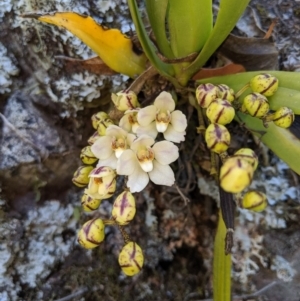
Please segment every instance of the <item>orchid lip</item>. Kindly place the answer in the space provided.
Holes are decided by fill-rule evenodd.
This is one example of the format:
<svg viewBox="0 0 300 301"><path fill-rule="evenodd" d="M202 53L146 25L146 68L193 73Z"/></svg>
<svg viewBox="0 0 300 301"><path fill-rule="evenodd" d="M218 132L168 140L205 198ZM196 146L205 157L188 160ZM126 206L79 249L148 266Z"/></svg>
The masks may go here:
<svg viewBox="0 0 300 301"><path fill-rule="evenodd" d="M137 130L139 126L139 124L138 123L134 123L133 125L132 123L132 132L136 134Z"/></svg>
<svg viewBox="0 0 300 301"><path fill-rule="evenodd" d="M167 130L168 126L168 123L158 122L156 122L156 128L158 132L163 133Z"/></svg>
<svg viewBox="0 0 300 301"><path fill-rule="evenodd" d="M151 161L149 160L141 162L139 160L139 163L140 165L143 170L143 171L147 172L151 172L153 169L153 163L151 159Z"/></svg>
<svg viewBox="0 0 300 301"><path fill-rule="evenodd" d="M118 158L121 156L124 150L124 149L119 148L115 150L115 156Z"/></svg>

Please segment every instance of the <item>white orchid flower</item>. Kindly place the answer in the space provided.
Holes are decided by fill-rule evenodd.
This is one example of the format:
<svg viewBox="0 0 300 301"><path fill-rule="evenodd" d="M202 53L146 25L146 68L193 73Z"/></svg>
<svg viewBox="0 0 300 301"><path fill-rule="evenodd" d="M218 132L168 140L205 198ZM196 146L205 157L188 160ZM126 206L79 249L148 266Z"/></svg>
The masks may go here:
<svg viewBox="0 0 300 301"><path fill-rule="evenodd" d="M117 160L121 155L123 151L129 148L132 142L136 137L136 136L127 132L123 129L115 125L110 125L106 130L106 135L101 137L97 139L91 147L92 152L99 160L97 166L107 166L116 169L117 165Z"/></svg>
<svg viewBox="0 0 300 301"><path fill-rule="evenodd" d="M124 116L120 119L119 126L127 132L136 134L137 128L140 126L137 120L137 115L139 108L136 109L128 110L124 113Z"/></svg>
<svg viewBox="0 0 300 301"><path fill-rule="evenodd" d="M155 100L153 105L148 106L139 110L137 114L137 120L141 127L138 127L136 132L138 136L145 134L149 135L155 139L158 132L163 133L165 139L174 142L178 143L185 140L184 136L186 134L185 130L187 126L187 120L185 115L179 110L174 111L175 109L175 102L172 97L170 93L163 91L158 96Z"/></svg>
<svg viewBox="0 0 300 301"><path fill-rule="evenodd" d="M132 142L129 149L123 151L117 162L117 174L122 175L127 175L128 177L127 185L131 192L138 192L144 189L148 183L150 179L154 184L170 186L174 184L175 180L174 174L169 164L175 161L179 156L178 147L171 142L167 141L163 141L155 143L154 139L151 137L146 135L142 135Z"/></svg>

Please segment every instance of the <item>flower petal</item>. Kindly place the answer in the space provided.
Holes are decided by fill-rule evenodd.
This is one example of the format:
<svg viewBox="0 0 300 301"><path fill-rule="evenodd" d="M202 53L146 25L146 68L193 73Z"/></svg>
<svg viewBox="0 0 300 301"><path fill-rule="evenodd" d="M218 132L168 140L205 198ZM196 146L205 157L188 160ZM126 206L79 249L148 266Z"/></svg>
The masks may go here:
<svg viewBox="0 0 300 301"><path fill-rule="evenodd" d="M111 169L116 169L117 167L117 159L114 152L113 152L110 157L106 158L107 159L99 160L97 166L97 167L106 166L113 168Z"/></svg>
<svg viewBox="0 0 300 301"><path fill-rule="evenodd" d="M129 133L127 136L127 143L129 147L133 142L133 141L137 139L136 135Z"/></svg>
<svg viewBox="0 0 300 301"><path fill-rule="evenodd" d="M149 181L149 177L147 173L142 170L140 166L138 166L131 175L128 176L127 186L130 190L133 193L142 191L147 185Z"/></svg>
<svg viewBox="0 0 300 301"><path fill-rule="evenodd" d="M137 121L132 124L133 121L136 120L137 116L137 112L139 111L139 108L136 109L128 110L124 113L124 116L120 119L119 126L127 132L130 133L130 132L134 132L134 127L136 127L138 126L138 122Z"/></svg>
<svg viewBox="0 0 300 301"><path fill-rule="evenodd" d="M101 160L104 159L106 159L110 157L113 151L112 148L112 137L107 136L103 136L99 138L98 138L95 143L91 146L91 150L94 155Z"/></svg>
<svg viewBox="0 0 300 301"><path fill-rule="evenodd" d="M129 116L130 116L129 114L125 114L120 120L119 125L121 128L128 132L131 132L132 127L129 121Z"/></svg>
<svg viewBox="0 0 300 301"><path fill-rule="evenodd" d="M185 130L187 126L187 121L186 116L179 110L177 110L171 113L171 123L176 131L181 132L185 131Z"/></svg>
<svg viewBox="0 0 300 301"><path fill-rule="evenodd" d="M122 175L131 175L138 166L139 168L139 164L136 155L133 151L128 149L129 150L125 150L120 157L117 162L117 174Z"/></svg>
<svg viewBox="0 0 300 301"><path fill-rule="evenodd" d="M156 124L155 121L153 121L147 126L140 126L138 127L136 132L137 136L142 136L140 135L146 134L154 139L157 137L158 132L156 128Z"/></svg>
<svg viewBox="0 0 300 301"><path fill-rule="evenodd" d="M152 149L154 152L155 156L155 160L157 160L160 164L164 165L168 165L178 159L179 156L178 147L171 142L167 141L160 141L162 142L155 143Z"/></svg>
<svg viewBox="0 0 300 301"><path fill-rule="evenodd" d="M114 170L107 166L101 165L95 168L90 172L89 177L100 178L106 178L111 177L111 179L115 178L116 174ZM109 181L111 181L110 179Z"/></svg>
<svg viewBox="0 0 300 301"><path fill-rule="evenodd" d="M114 125L110 125L106 130L106 135L112 137L118 137L122 136L125 137L127 136L127 132L125 130L118 126Z"/></svg>
<svg viewBox="0 0 300 301"><path fill-rule="evenodd" d="M155 120L156 112L156 107L153 105L151 105L144 108L140 109L137 115L137 119L138 123L142 126L148 126L151 122Z"/></svg>
<svg viewBox="0 0 300 301"><path fill-rule="evenodd" d="M155 160L153 162L154 167L152 171L148 173L151 181L156 184L158 185L162 185L171 186L174 184L175 180L174 174L173 171L169 165L162 165Z"/></svg>
<svg viewBox="0 0 300 301"><path fill-rule="evenodd" d="M169 128L163 133L165 139L173 142L178 143L185 140L185 136L186 132L185 131L181 132L177 132L171 124L167 127Z"/></svg>
<svg viewBox="0 0 300 301"><path fill-rule="evenodd" d="M141 136L137 138L137 139L133 141L130 147L130 148L136 152L138 151L140 147L146 148L152 146L154 144L155 140L151 137L147 135L141 135Z"/></svg>
<svg viewBox="0 0 300 301"><path fill-rule="evenodd" d="M161 92L155 100L154 103L154 105L157 109L165 111L173 112L175 108L175 102L173 99L171 94L167 92L163 91L164 92Z"/></svg>

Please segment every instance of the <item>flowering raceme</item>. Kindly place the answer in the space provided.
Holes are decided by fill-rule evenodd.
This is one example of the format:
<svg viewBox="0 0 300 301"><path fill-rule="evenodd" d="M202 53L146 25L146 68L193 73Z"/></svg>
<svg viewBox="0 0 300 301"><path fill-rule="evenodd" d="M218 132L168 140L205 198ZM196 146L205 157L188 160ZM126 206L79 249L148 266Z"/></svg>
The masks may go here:
<svg viewBox="0 0 300 301"><path fill-rule="evenodd" d="M162 141L155 143L155 140L151 137L146 135L142 135L131 143L130 148L124 151L119 158L117 164L117 174L122 175L128 175L128 180L127 185L130 189L131 192L138 192L144 189L149 182L149 178L156 184L169 186L173 185L175 180L173 172L169 165L177 159L179 155L177 146L175 146L172 142L166 141Z"/></svg>
<svg viewBox="0 0 300 301"><path fill-rule="evenodd" d="M140 272L144 262L144 256L142 250L138 244L131 240L128 234L121 226L128 225L133 219L136 213L136 203L133 193L142 191L146 187L150 180L155 184L160 185L172 186L175 181L174 173L169 165L178 159L179 155L178 147L172 142L184 141L185 130L187 126L187 119L181 111L175 109L175 102L170 93L163 92L155 99L154 104L142 109L138 107L139 103L135 91L125 90L113 95L112 99L117 109L123 112L123 116L119 121L119 126L112 123L121 115L113 111L112 120L106 112L98 112L91 117L93 128L97 130L88 140L89 145L83 148L80 155L83 165L74 173L73 182L80 187L87 186L81 199L82 208L86 212L93 212L98 209L104 199L111 198L116 191L118 183L122 184L122 181L117 181L117 175L125 176L125 183L129 189L126 189L114 199L110 220L99 218L98 212L93 219L85 223L78 233L78 243L86 249L91 249L100 245L105 237L105 225L117 226L121 232L125 243L119 255L119 263L124 273L129 276L133 276ZM157 132L163 133L165 140L160 136L156 143Z"/></svg>
<svg viewBox="0 0 300 301"><path fill-rule="evenodd" d="M178 143L185 140L184 136L186 134L185 130L187 126L187 120L185 115L179 110L174 111L175 107L175 102L172 97L170 93L163 91L158 96L155 100L153 105L148 106L139 110L137 114L137 120L141 127L138 127L136 132L138 136L145 134L149 135L155 139L158 133L159 132L163 133L165 139L173 142Z"/></svg>

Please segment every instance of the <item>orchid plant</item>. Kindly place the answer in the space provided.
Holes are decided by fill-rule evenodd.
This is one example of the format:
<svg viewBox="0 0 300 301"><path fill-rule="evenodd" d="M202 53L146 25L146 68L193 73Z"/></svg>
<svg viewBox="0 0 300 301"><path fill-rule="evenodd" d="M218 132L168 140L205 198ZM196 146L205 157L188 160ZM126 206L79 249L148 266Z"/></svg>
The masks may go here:
<svg viewBox="0 0 300 301"><path fill-rule="evenodd" d="M173 186L175 179L170 164L178 159L179 153L178 146L174 143L180 143L185 140L187 119L181 111L175 109L176 103L170 92L162 91L151 105L141 108L136 96L147 79L155 74L159 74L173 85L173 92L187 96L197 111L202 124L203 119L201 105L206 99L197 99L190 93L194 86L193 77L204 65L226 38L232 30L248 4L250 0L221 0L216 20L213 23L212 0L155 0L145 0L146 9L151 28L151 34L148 33L142 20L136 0L128 0L129 8L142 51L137 52L132 40L116 29L107 29L95 22L92 18L69 12L59 12L52 14L30 14L26 17L34 17L41 21L66 28L90 46L107 66L119 73L125 74L134 79L130 89L112 95L112 101L118 110L122 111L123 115L118 124L114 124L104 113L94 118L97 132L91 139L90 151L98 162L96 167L90 173L90 180L74 177L76 183L88 184L83 202L85 208L94 210L95 198L103 199L115 191L115 176L122 175L127 177L126 185L131 193L140 192L145 188L150 180L157 185ZM216 90L218 94L227 85L238 93L225 101L214 102L215 107L210 107L214 121L214 110L221 110L219 105L232 106L231 112L237 121L242 123L294 169L300 175L300 166L297 162L300 154L299 140L287 129L272 125L266 126L266 121L249 115L238 100L249 86L247 83L260 72L246 73L239 75L231 75L206 79L197 82L207 92L208 83L221 86ZM231 232L225 229L233 230L232 220L228 220L228 211L234 210L233 199L229 199L227 207L221 204L220 218L215 242L214 265L214 301L230 301L230 254L225 256L225 239ZM291 73L277 72L267 72L279 79L280 84L276 93L270 97L270 110L276 110L283 106L290 107L295 114L300 114L300 89L298 84L300 77ZM245 187L251 179L255 168L251 162L245 161L245 155L236 154L231 162L242 162L241 166L247 166L248 173L245 178ZM131 196L125 196L123 204L116 208L134 208ZM81 231L79 240L84 246L91 233ZM127 275L132 275L141 269L141 265L136 265L137 260L131 270L126 270ZM138 245L129 243L128 237L124 234L127 247L138 249ZM218 152L223 162L227 159L223 147L222 152ZM103 228L103 223L96 219L95 223ZM139 248L139 262L144 263ZM156 140L160 132L164 140ZM229 196L221 190L221 198ZM200 123L199 132L205 129ZM99 242L103 240L102 233L99 237ZM114 213L115 219L119 219L119 215ZM97 246L98 242L92 243L92 247ZM213 128L223 128L227 129L222 125ZM128 261L122 257L121 262ZM224 98L216 93L216 97ZM226 137L231 136L226 131ZM216 144L214 139L211 144Z"/></svg>

